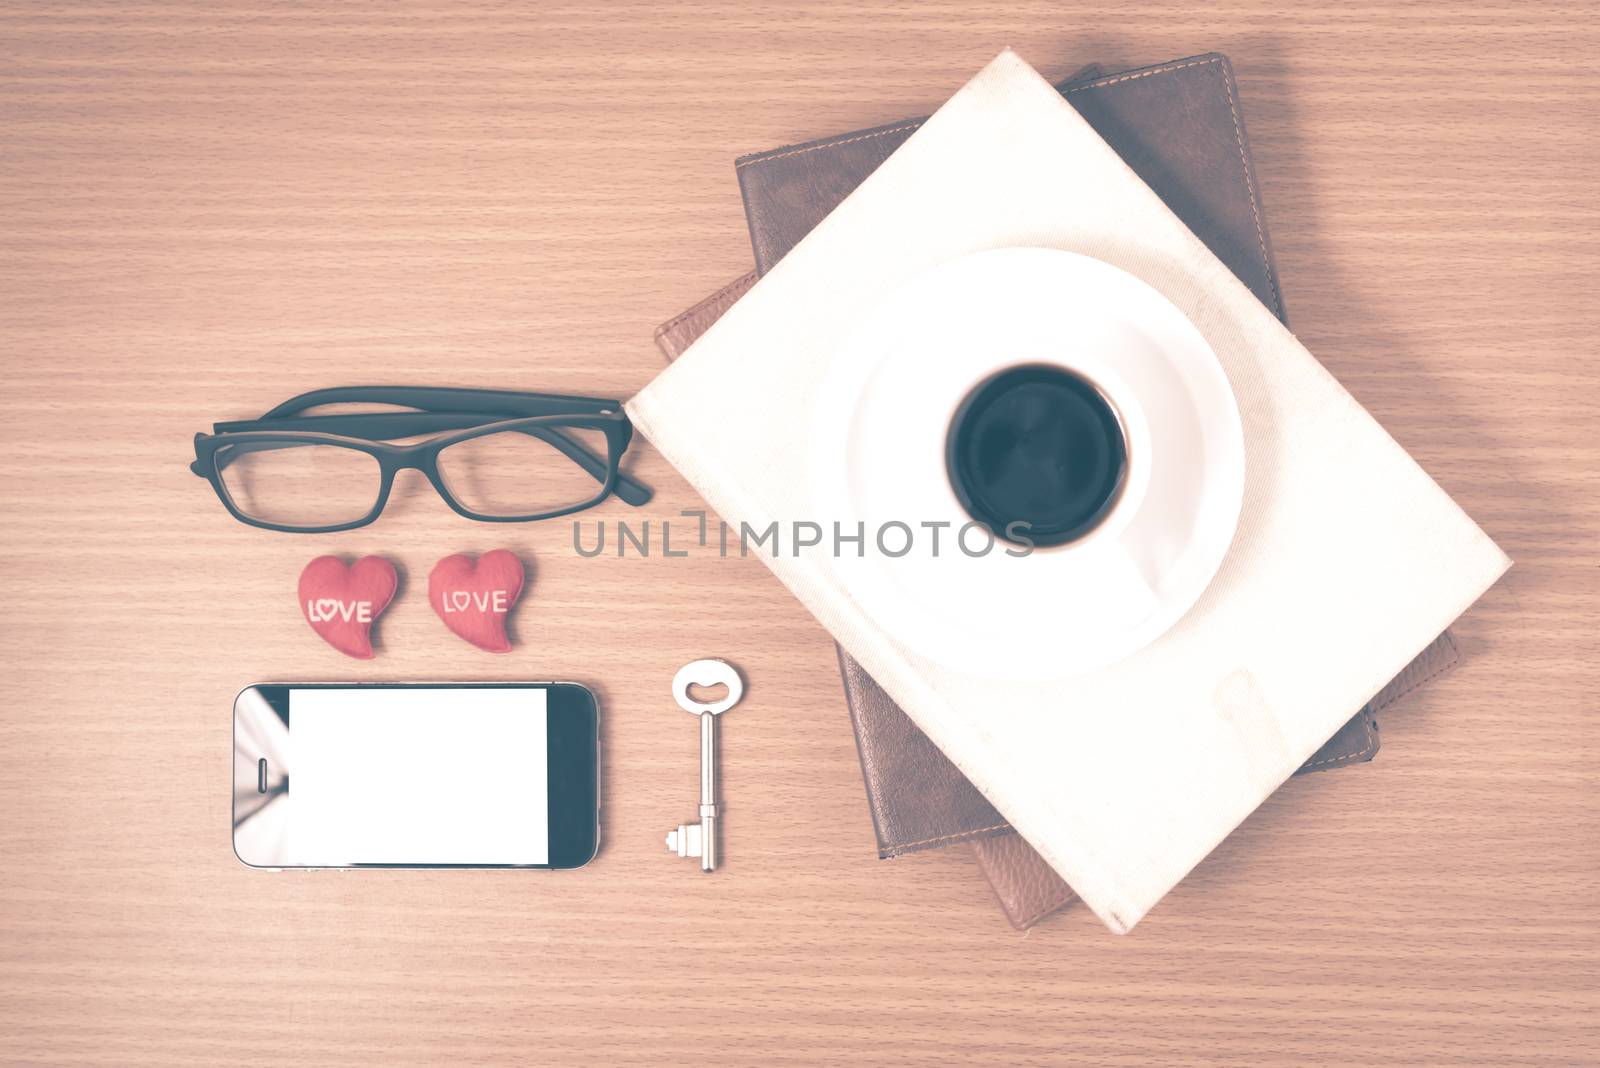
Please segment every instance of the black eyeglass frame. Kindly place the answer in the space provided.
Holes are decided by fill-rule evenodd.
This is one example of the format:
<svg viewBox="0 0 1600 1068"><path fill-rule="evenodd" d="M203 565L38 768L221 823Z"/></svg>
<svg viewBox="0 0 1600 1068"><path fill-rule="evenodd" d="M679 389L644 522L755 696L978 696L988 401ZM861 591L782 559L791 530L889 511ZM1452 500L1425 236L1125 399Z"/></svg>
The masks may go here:
<svg viewBox="0 0 1600 1068"><path fill-rule="evenodd" d="M472 520L488 522L529 522L571 514L597 505L613 493L636 508L652 499L650 488L618 470L634 431L619 402L591 397L492 390L416 387L340 387L306 392L279 405L258 419L215 423L211 434L195 434L192 473L208 480L229 514L249 526L290 533L328 533L353 529L375 522L387 504L397 472L407 469L419 470L454 512ZM379 465L379 488L373 508L352 521L321 525L280 524L249 515L231 498L222 475L228 448L254 443L265 445L326 445L351 449L373 456ZM556 510L508 516L474 512L456 499L439 471L437 457L444 449L467 439L516 430L538 437L570 458L600 483L592 499ZM409 407L417 410L305 416L306 409L339 403L370 403ZM562 428L598 430L606 436L607 456L599 458L581 443L561 433ZM421 434L438 434L423 441L401 445L382 439L412 437Z"/></svg>

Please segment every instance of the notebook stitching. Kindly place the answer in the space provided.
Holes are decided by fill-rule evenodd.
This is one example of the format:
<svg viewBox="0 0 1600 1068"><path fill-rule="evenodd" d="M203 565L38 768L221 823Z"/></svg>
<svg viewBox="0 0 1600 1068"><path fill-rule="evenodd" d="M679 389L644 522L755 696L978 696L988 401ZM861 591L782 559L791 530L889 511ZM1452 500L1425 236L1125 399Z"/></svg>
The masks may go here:
<svg viewBox="0 0 1600 1068"><path fill-rule="evenodd" d="M1414 680L1391 696L1384 704L1385 709L1411 693L1421 686L1455 665L1459 659L1459 650L1452 635L1447 630L1443 634L1450 649L1450 658L1437 666L1430 672Z"/></svg>
<svg viewBox="0 0 1600 1068"><path fill-rule="evenodd" d="M717 302L727 294L742 286L746 285L752 280L753 272L747 272L698 302L657 328L655 334L659 338L687 319L709 306Z"/></svg>
<svg viewBox="0 0 1600 1068"><path fill-rule="evenodd" d="M1254 186L1244 141L1242 126L1237 107L1234 85L1227 69L1223 67L1221 71L1234 125L1243 174L1249 194L1253 218L1258 238L1258 247L1275 312L1280 320L1284 318L1275 278L1270 266L1257 195Z"/></svg>
<svg viewBox="0 0 1600 1068"><path fill-rule="evenodd" d="M1371 717L1370 709L1364 709L1365 717L1366 739L1364 744L1354 751L1337 756L1329 757L1305 765L1303 770L1309 770L1329 764L1350 760L1363 754L1371 747L1372 738Z"/></svg>
<svg viewBox="0 0 1600 1068"><path fill-rule="evenodd" d="M1185 69L1220 62L1217 57L1193 60L1151 68L1146 70L1113 76L1108 78L1096 80L1067 90L1067 95L1093 88L1103 87L1163 73L1174 72Z"/></svg>
<svg viewBox="0 0 1600 1068"><path fill-rule="evenodd" d="M915 129L924 123L926 119L919 119L849 137L842 140L830 140L820 143L782 151L774 154L758 156L736 162L736 171L757 163L799 155L823 149L881 137L907 129Z"/></svg>
<svg viewBox="0 0 1600 1068"><path fill-rule="evenodd" d="M900 842L887 846L885 850L904 850L912 847L963 838L1009 827L1009 822L1002 822L990 826L907 842Z"/></svg>
<svg viewBox="0 0 1600 1068"><path fill-rule="evenodd" d="M1387 708L1454 665L1459 657L1459 652L1452 635L1446 630L1444 637L1451 650L1452 658L1436 666L1433 670L1418 678L1394 694L1382 706ZM1307 765L1308 769L1336 761L1348 759L1360 755L1364 748L1340 757L1332 757ZM1378 710L1368 705L1367 710L1369 742L1371 733L1370 723L1372 714Z"/></svg>
<svg viewBox="0 0 1600 1068"><path fill-rule="evenodd" d="M686 310L668 321L657 328L657 333L665 333L707 307L716 303L726 295L735 289L744 284L749 276L748 272L721 287Z"/></svg>

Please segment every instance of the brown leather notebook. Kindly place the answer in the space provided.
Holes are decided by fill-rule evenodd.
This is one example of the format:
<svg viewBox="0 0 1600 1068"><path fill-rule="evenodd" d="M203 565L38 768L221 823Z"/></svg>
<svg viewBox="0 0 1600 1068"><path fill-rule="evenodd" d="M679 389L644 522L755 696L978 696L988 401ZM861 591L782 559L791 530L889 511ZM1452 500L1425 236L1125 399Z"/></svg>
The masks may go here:
<svg viewBox="0 0 1600 1068"><path fill-rule="evenodd" d="M1211 54L1113 75L1085 67L1060 87L1066 97L1108 142L1275 314L1284 315L1230 71L1225 56ZM1036 920L1045 901L1072 896L1039 857L1013 834L1005 821L851 658L840 650L841 667L881 857L971 840L1012 922ZM740 158L737 165L759 272L770 268L921 125L914 120ZM669 358L677 356L753 284L757 274L743 276L659 328L655 339ZM1319 770L1372 759L1379 744L1370 706L1357 714L1302 770Z"/></svg>

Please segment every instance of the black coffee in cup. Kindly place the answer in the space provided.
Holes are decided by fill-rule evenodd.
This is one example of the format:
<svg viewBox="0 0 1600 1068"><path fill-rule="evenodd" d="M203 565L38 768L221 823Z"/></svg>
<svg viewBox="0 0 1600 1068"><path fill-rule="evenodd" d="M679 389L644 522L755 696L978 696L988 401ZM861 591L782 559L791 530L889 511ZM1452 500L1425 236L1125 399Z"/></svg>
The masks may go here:
<svg viewBox="0 0 1600 1068"><path fill-rule="evenodd" d="M962 402L951 421L946 448L947 470L953 489L965 510L999 537L1045 547L1065 544L1088 533L1108 515L1121 495L1127 467L1126 437L1115 407L1091 381L1061 367L1027 363L1000 371L975 387Z"/></svg>

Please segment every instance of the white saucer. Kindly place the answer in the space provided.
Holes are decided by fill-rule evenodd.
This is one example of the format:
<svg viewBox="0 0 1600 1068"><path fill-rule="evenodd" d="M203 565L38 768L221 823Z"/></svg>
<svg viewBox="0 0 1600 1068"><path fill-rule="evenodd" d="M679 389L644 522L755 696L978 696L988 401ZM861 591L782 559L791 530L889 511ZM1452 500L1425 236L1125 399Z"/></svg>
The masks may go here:
<svg viewBox="0 0 1600 1068"><path fill-rule="evenodd" d="M832 564L864 612L892 638L953 670L988 677L1050 678L1076 675L1119 660L1161 636L1195 604L1215 574L1232 542L1243 496L1244 454L1240 414L1223 369L1202 335L1166 298L1136 277L1089 257L1047 248L1006 248L967 255L916 277L865 317L837 352L816 398L810 447L810 491L828 550L835 521L848 536L865 523L864 554L847 542ZM950 487L944 461L950 416L975 385L1000 369L1024 363L1058 364L1090 378L1113 400L1128 434L1129 470L1122 498L1103 524L1077 543L1010 556L1002 540L983 556L967 556L956 543L957 532L971 521ZM897 522L912 528L911 551L890 557L876 543L880 527ZM884 533L886 549L897 553L907 539L899 527ZM977 553L988 539L973 528L965 544ZM932 524L944 523L934 552Z"/></svg>

